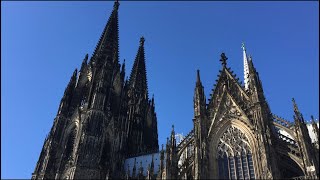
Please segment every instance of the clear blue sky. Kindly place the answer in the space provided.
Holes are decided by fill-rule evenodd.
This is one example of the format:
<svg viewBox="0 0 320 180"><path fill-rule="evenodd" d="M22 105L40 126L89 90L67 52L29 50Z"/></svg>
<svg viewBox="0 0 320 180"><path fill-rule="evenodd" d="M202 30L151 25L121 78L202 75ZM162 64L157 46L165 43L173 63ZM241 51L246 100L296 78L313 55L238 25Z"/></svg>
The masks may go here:
<svg viewBox="0 0 320 180"><path fill-rule="evenodd" d="M186 134L191 130L193 114L193 97L196 74L196 69L200 68L201 78L208 98L221 66L219 60L221 52L225 52L228 58L228 65L243 80L243 68L241 42L246 42L247 52L253 56L253 60L262 80L264 90L272 112L291 121L293 114L291 98L295 97L299 107L306 119L310 119L310 115L319 116L319 2L165 2L121 2L119 11L120 53L121 60L126 59L127 75L129 75L139 44L139 38L143 35L146 39L145 45L148 81L150 95L154 93L158 120L159 144L165 143L166 137L170 135L171 124L175 124L176 132ZM91 55L113 7L113 2L1 2L1 113L1 178L30 178L39 156L46 135L50 130L65 88L74 69L79 68L86 53Z"/></svg>

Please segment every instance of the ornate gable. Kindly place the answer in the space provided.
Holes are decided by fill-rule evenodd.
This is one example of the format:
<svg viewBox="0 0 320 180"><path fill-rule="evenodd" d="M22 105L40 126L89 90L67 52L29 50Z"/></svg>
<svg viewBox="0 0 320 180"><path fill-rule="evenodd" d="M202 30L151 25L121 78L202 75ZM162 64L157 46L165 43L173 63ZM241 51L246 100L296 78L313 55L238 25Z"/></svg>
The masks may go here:
<svg viewBox="0 0 320 180"><path fill-rule="evenodd" d="M251 105L251 103L250 98L248 94L249 92L244 90L244 89L239 81L239 78L236 78L236 76L230 69L223 65L223 69L219 71L220 73L219 77L216 81L217 83L214 87L213 92L210 96L209 103L207 107L208 116L209 118L209 122L207 122L211 125L218 117L216 117L219 113L221 116L221 102L224 101L223 97L226 91L228 95L239 110L233 112L235 113L240 112L240 108L244 115L245 114L249 114L248 110ZM249 118L244 118L247 119Z"/></svg>
<svg viewBox="0 0 320 180"><path fill-rule="evenodd" d="M211 131L216 128L220 126L221 122L227 120L236 119L245 123L246 124L251 124L251 121L250 121L246 111L244 111L240 105L237 102L233 96L225 87L221 90L223 91L220 97L216 100L217 104L217 106L215 106L211 116L209 116L209 121L210 123L209 128L208 135L210 135Z"/></svg>

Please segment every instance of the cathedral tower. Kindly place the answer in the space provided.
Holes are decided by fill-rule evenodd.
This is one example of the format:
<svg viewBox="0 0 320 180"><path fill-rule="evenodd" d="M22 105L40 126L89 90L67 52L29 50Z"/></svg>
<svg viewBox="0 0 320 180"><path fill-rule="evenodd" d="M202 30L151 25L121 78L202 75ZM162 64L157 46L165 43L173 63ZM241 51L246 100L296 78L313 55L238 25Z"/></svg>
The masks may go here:
<svg viewBox="0 0 320 180"><path fill-rule="evenodd" d="M158 145L157 122L157 118L155 113L155 109L154 96L150 101L148 96L147 77L146 71L145 56L144 45L145 39L141 36L139 48L135 59L131 73L130 78L128 85L128 110L127 123L128 151L128 155L132 155L137 154L143 152L158 152L159 147Z"/></svg>
<svg viewBox="0 0 320 180"><path fill-rule="evenodd" d="M130 78L129 82L124 79L125 75L125 64L119 65L119 41L118 16L119 2L115 0L112 12L105 27L92 56L89 62L87 62L89 58L87 54L83 61L79 72L75 70L66 89L50 132L46 139L34 172L31 179L97 179L118 178L123 176L123 161L128 155L136 153L145 153L149 151L158 152L157 116L156 118L154 98L150 101L148 96L146 72L144 52L144 38L141 38L138 52Z"/></svg>

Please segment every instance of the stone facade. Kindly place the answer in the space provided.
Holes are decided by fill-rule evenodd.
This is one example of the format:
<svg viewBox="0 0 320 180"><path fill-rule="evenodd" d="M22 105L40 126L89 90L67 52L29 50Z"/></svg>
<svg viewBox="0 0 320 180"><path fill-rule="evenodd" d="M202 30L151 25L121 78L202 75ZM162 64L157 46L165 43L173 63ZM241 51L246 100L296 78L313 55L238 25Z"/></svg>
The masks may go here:
<svg viewBox="0 0 320 180"><path fill-rule="evenodd" d="M157 122L154 98L149 99L144 51L144 37L140 39L139 47L129 79L125 79L125 63L119 65L118 38L118 14L119 2L116 1L110 17L93 54L88 62L89 56L85 56L79 72L75 70L65 91L52 127L50 132L46 138L36 167L31 179L107 179L111 178L132 179L259 179L301 178L315 179L319 178L319 128L312 117L311 129L315 138L311 141L306 123L293 98L294 114L294 124L272 114L263 92L262 83L254 66L252 58L247 56L246 51L243 45L244 71L244 86L239 80L227 64L227 56L222 52L220 60L222 64L219 76L207 102L200 77L200 70L197 71L194 99L194 108L193 129L182 139L177 142L173 126L171 134L165 146L159 152Z"/></svg>
<svg viewBox="0 0 320 180"><path fill-rule="evenodd" d="M50 132L46 138L39 159L32 177L34 179L71 179L75 178L84 179L104 179L108 177L122 177L124 168L123 163L128 156L144 153L154 153L159 152L157 128L157 119L154 98L149 99L148 91L144 51L144 37L141 38L136 58L129 79L125 79L125 64L119 65L118 44L118 14L119 2L115 2L113 10L94 52L88 63L88 54L83 60L80 71L75 70L67 87L60 104L59 109Z"/></svg>
<svg viewBox="0 0 320 180"><path fill-rule="evenodd" d="M270 109L263 92L262 83L256 70L253 63L252 57L248 58L244 48L245 71L244 79L247 80L243 86L236 77L231 68L227 66L227 57L223 52L221 56L222 67L218 78L210 96L208 104L204 94L204 89L201 82L199 69L197 72L196 84L194 96L194 126L190 133L177 145L175 142L174 130L172 131L171 138L167 143L167 148L164 152L166 153L167 161L166 167L162 169L164 176L159 176L159 178L166 179L281 179L286 178L309 179L319 179L319 128L313 117L308 129L312 129L312 133L308 131L307 125L293 98L294 124L271 113ZM313 143L309 134L313 134L314 138Z"/></svg>

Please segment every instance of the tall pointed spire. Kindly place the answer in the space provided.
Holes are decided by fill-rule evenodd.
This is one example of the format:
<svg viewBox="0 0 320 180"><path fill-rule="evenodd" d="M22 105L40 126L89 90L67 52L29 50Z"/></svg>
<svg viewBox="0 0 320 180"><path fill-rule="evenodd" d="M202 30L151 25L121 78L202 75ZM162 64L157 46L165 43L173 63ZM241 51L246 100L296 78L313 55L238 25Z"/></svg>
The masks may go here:
<svg viewBox="0 0 320 180"><path fill-rule="evenodd" d="M248 58L246 52L245 45L246 44L242 43L243 55L244 71L244 82L245 88L247 91L249 84L249 79L248 77L249 73Z"/></svg>
<svg viewBox="0 0 320 180"><path fill-rule="evenodd" d="M145 41L144 37L141 37L140 40L140 44L134 63L131 73L129 82L130 86L130 88L135 89L137 93L138 92L141 94L139 95L145 96L146 94L146 99L148 99L148 92L147 81L146 68L145 61L144 42Z"/></svg>
<svg viewBox="0 0 320 180"><path fill-rule="evenodd" d="M98 62L101 61L107 60L111 59L111 62L119 62L118 58L119 50L119 42L118 21L118 14L119 4L118 0L116 0L114 3L113 9L111 14L105 27L93 54L91 61L102 64L105 64L102 62Z"/></svg>

